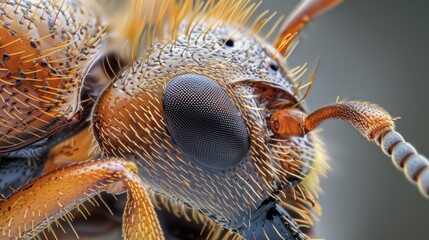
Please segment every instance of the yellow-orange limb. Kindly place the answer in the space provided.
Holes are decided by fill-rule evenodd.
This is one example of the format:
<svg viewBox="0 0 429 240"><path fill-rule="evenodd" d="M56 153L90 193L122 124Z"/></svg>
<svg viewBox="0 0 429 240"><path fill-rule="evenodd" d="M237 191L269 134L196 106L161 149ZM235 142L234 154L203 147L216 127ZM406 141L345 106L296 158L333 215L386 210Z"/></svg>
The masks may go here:
<svg viewBox="0 0 429 240"><path fill-rule="evenodd" d="M77 164L45 175L28 184L6 200L0 203L0 233L1 239L12 239L31 238L55 221L61 218L69 220L69 210L79 208L80 204L103 191L114 193L127 192L127 201L123 217L123 233L124 239L162 239L162 233L153 207L149 200L141 181L137 174L137 168L133 163L117 158L106 159L86 162Z"/></svg>
<svg viewBox="0 0 429 240"><path fill-rule="evenodd" d="M291 35L293 39L296 35L296 34L300 32L311 19L324 12L338 5L343 0L302 0L298 6L292 11L281 28L282 29L282 33L276 43L276 46L280 53L284 54L287 51L288 47L292 41ZM286 43L285 43L284 39L288 39Z"/></svg>

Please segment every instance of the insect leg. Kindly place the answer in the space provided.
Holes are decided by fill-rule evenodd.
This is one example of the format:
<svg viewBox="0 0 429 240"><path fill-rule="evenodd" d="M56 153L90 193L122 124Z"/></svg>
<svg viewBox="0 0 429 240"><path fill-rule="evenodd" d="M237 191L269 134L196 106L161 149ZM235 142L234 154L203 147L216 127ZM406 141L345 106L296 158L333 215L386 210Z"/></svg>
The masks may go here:
<svg viewBox="0 0 429 240"><path fill-rule="evenodd" d="M121 159L113 158L81 163L47 174L26 185L5 201L0 203L0 234L2 239L32 238L39 232L60 218L70 223L70 210L81 207L81 203L88 200L104 191L114 193L127 192L128 197L123 217L123 234L125 239L162 239L162 233L155 213L140 179L137 174L136 166L132 163Z"/></svg>
<svg viewBox="0 0 429 240"><path fill-rule="evenodd" d="M391 157L395 166L404 171L407 178L411 181L418 184L418 186L423 195L429 198L429 161L423 156L418 154L416 150L408 143L403 138L395 129L394 122L391 116L379 106L365 102L352 101L354 102L344 102L328 105L318 109L309 115L294 109L286 109L280 110L272 115L270 119L270 123L273 131L281 137L296 136L303 136L320 125L323 121L334 118L346 121L356 128L364 137L380 146L385 154Z"/></svg>

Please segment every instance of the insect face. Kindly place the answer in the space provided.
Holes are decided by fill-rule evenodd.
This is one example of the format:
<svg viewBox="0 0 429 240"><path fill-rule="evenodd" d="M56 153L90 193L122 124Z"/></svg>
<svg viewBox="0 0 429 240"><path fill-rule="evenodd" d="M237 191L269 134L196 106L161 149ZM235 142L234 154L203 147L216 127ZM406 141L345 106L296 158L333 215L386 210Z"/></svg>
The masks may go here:
<svg viewBox="0 0 429 240"><path fill-rule="evenodd" d="M168 196L202 211L225 227L235 229L243 226L267 197L291 184L289 180L294 179L298 182L305 174L314 149L310 137L287 140L277 140L272 133L266 116L277 106L297 103L292 94L295 90L284 68L271 68L281 59L275 59L274 51L244 29L232 29L225 26L210 29L208 25L200 25L189 34L183 33L173 42L163 42L154 46L150 56L120 73L115 81L101 97L96 107L94 125L98 140L107 155L123 156L138 163L145 183L158 193ZM225 40L233 31L238 33Z"/></svg>

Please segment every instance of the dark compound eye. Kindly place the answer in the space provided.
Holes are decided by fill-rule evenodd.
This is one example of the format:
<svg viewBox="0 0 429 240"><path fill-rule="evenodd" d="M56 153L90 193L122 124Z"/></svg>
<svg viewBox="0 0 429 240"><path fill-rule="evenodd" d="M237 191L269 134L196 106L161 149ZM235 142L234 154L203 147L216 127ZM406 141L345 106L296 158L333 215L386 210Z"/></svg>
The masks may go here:
<svg viewBox="0 0 429 240"><path fill-rule="evenodd" d="M211 79L204 76L193 74L185 74L173 78L168 84L163 95L163 103L164 111L167 127L172 138L180 150L191 160L211 169L227 169L235 166L246 157L249 147L249 137L245 123L236 107L221 87Z"/></svg>

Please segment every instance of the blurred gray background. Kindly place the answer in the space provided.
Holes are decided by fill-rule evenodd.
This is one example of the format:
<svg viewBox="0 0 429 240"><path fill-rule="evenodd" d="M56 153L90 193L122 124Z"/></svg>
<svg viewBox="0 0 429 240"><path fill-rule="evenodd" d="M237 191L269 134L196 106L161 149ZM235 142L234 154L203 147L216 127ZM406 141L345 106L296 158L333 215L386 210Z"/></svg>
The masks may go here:
<svg viewBox="0 0 429 240"><path fill-rule="evenodd" d="M402 117L397 123L398 131L423 154L429 157L429 127L428 123L429 111L429 98L427 94L429 83L429 2L421 0L396 1L382 0L348 0L335 9L318 18L307 27L301 35L300 45L292 57L292 63L299 64L305 62L314 63L320 56L320 64L315 84L306 102L312 110L323 105L334 102L338 96L342 99L371 101L382 106L394 116ZM330 240L395 239L429 239L429 201L421 196L417 189L407 181L402 173L398 171L378 147L369 143L351 127L343 122L332 120L322 125L322 136L331 160L331 170L322 183L323 193L320 200L323 210L323 215L316 227L316 237ZM266 0L260 9L273 9L281 13L287 13L299 0Z"/></svg>

